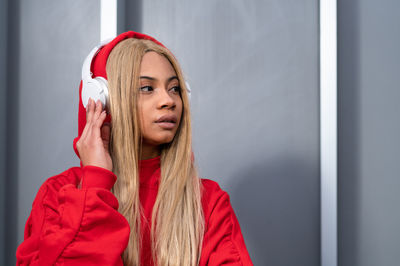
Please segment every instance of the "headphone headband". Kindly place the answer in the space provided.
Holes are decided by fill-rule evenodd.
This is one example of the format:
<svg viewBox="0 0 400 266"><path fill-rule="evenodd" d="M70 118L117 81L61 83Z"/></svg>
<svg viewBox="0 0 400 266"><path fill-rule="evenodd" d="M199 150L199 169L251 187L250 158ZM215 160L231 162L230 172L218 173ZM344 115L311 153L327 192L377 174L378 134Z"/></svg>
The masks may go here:
<svg viewBox="0 0 400 266"><path fill-rule="evenodd" d="M82 80L88 80L92 79L92 75L91 70L90 71L92 61L94 57L101 48L109 43L112 39L108 39L101 42L96 46L93 48L84 61L82 69Z"/></svg>

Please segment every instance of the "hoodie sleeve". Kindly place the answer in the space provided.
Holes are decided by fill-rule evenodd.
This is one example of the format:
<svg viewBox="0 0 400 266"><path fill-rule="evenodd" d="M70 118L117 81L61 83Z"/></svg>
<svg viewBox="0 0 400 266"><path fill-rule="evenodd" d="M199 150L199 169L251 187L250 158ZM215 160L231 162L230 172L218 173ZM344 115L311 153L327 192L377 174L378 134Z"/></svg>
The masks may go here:
<svg viewBox="0 0 400 266"><path fill-rule="evenodd" d="M130 229L127 221L118 211L118 202L116 198L110 191L117 178L112 172L102 168L93 166L86 166L82 168L72 168L61 174L48 179L41 187L32 205L32 210L25 226L24 240L17 249L17 265L123 265L121 256L128 243ZM76 188L82 176L82 189Z"/></svg>
<svg viewBox="0 0 400 266"><path fill-rule="evenodd" d="M203 208L205 216L206 225L206 229L203 241L202 254L201 253L200 264L202 266L214 266L219 265L246 266L253 265L247 250L241 231L240 226L230 202L229 195L219 187L217 183L211 180L203 179L204 193L203 200Z"/></svg>

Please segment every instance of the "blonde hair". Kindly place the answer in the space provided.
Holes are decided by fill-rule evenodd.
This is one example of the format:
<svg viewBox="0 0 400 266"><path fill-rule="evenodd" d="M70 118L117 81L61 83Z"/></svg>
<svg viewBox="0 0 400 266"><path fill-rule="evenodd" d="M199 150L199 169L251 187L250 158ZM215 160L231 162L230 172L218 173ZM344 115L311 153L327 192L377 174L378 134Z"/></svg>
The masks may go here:
<svg viewBox="0 0 400 266"><path fill-rule="evenodd" d="M167 49L148 40L130 38L120 42L114 47L109 56L106 67L110 93L110 109L112 120L110 150L113 163L113 170L118 178L112 190L119 202L119 212L126 218L130 225L131 231L128 245L123 254L124 265L140 265L141 234L140 228L142 209L139 199L139 169L138 162L140 158L141 140L139 117L137 106L140 82L139 80L141 61L145 53L152 51L166 57L174 68L180 84L183 110L180 125L172 142L161 146L161 177L157 196L152 213L151 227L152 255L155 265L197 265L199 262L204 231L204 220L201 202L201 183L191 157L192 146L190 112L187 94L182 72L177 61Z"/></svg>

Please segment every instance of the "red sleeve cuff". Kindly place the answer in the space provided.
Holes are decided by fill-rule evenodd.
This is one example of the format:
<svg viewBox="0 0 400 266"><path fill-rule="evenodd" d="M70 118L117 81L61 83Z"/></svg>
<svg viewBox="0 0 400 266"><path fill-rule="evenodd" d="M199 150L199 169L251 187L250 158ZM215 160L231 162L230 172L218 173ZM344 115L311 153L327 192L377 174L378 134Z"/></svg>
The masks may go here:
<svg viewBox="0 0 400 266"><path fill-rule="evenodd" d="M90 165L88 165L81 168L83 169L82 184L82 189L92 188L94 187L99 188L103 188L109 190L112 188L117 179L116 175L112 172L104 168Z"/></svg>

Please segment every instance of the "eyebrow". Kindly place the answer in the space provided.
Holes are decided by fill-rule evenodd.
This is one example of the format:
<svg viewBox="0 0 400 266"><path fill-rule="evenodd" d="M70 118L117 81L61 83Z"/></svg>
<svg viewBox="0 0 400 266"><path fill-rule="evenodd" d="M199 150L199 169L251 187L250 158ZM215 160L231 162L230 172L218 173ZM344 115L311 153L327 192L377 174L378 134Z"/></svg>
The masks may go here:
<svg viewBox="0 0 400 266"><path fill-rule="evenodd" d="M140 79L146 79L154 81L157 80L156 78L148 76L140 76ZM176 76L171 76L167 81L169 82L173 80L173 79L177 79L178 81L178 77Z"/></svg>

